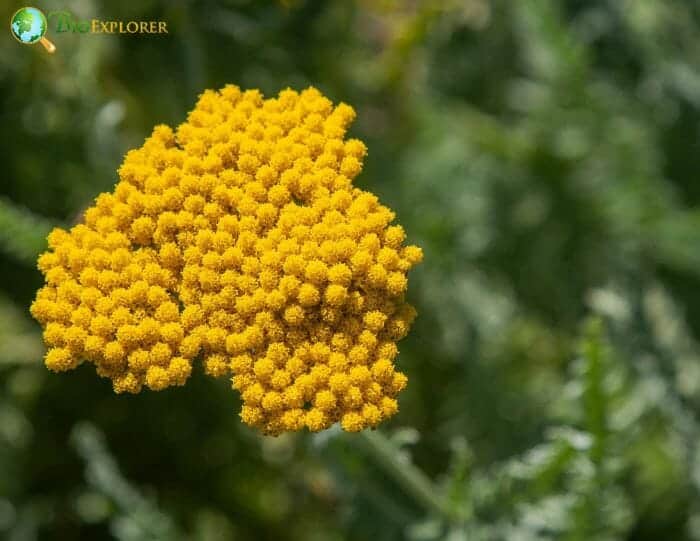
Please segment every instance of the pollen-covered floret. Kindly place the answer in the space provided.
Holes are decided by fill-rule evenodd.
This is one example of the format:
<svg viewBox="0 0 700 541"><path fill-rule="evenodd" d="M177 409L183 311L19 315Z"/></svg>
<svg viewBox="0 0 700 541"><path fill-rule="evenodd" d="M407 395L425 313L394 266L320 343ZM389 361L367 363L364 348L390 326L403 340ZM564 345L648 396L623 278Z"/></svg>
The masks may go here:
<svg viewBox="0 0 700 541"><path fill-rule="evenodd" d="M398 411L396 398L408 379L394 368L397 341L406 335L416 312L404 299L408 271L423 258L419 247L404 246L405 230L391 223L395 215L373 195L353 186L352 180L361 170L366 147L360 140L344 138L355 113L348 104L335 106L315 89L283 91L275 98L265 100L257 90L242 91L231 84L218 92L205 91L186 121L175 130L158 125L142 147L127 153L113 193L101 194L85 213L84 222L68 231L57 229L49 235L49 249L37 262L46 280L30 310L44 327L47 368L67 371L85 360L96 365L98 374L112 379L116 392L138 392L144 384L155 391L186 382L193 358L201 356L206 374L231 377L243 400L241 420L270 434L307 428L317 432L337 422L348 432L373 427Z"/></svg>

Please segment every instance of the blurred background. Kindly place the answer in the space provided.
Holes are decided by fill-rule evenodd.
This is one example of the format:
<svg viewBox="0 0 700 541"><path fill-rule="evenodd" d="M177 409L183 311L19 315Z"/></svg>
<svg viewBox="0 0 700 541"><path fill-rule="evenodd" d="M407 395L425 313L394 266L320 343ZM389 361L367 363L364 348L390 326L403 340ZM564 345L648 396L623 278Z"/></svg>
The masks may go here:
<svg viewBox="0 0 700 541"><path fill-rule="evenodd" d="M0 184L0 539L12 540L416 540L700 540L700 142L700 5L682 0L366 0L344 1L147 0L126 3L95 0L45 0L35 6L45 11L68 10L80 19L167 20L168 35L88 35L48 32L58 52L20 45L6 32L0 42L0 94L2 177ZM374 192L395 211L411 242L423 246L426 261L410 274L409 297L420 313L412 332L400 345L399 366L411 379L400 400L401 412L378 431L352 437L335 430L267 439L238 420L239 399L228 383L195 374L186 387L117 397L90 365L58 376L43 368L40 329L27 309L43 279L34 266L51 226L71 226L98 193L112 189L124 151L140 145L156 123L180 124L204 88L219 88L228 82L273 95L285 87L316 86L334 101L351 103L359 113L350 135L364 139L370 151L357 185ZM0 21L25 4L13 0L0 6Z"/></svg>

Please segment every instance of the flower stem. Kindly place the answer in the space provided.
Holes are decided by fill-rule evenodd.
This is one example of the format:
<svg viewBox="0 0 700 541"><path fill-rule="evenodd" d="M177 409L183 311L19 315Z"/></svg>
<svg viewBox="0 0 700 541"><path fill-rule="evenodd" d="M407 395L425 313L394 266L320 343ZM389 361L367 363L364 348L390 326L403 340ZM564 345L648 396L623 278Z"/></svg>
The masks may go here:
<svg viewBox="0 0 700 541"><path fill-rule="evenodd" d="M380 432L366 430L359 433L363 446L381 468L390 476L419 504L429 512L437 514L447 521L452 523L459 518L439 490L426 475L423 471L407 460L401 460L398 449L389 439Z"/></svg>

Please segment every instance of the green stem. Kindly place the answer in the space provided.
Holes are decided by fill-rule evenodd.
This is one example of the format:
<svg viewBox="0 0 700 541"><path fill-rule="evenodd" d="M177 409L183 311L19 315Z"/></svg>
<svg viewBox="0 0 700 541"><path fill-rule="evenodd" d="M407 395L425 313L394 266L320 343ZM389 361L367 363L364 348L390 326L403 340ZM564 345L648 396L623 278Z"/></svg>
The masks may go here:
<svg viewBox="0 0 700 541"><path fill-rule="evenodd" d="M437 514L449 522L457 521L458 517L439 490L423 472L409 461L402 461L397 458L398 450L381 432L365 430L357 436L361 439L364 447L382 469L400 485L414 500L428 511Z"/></svg>

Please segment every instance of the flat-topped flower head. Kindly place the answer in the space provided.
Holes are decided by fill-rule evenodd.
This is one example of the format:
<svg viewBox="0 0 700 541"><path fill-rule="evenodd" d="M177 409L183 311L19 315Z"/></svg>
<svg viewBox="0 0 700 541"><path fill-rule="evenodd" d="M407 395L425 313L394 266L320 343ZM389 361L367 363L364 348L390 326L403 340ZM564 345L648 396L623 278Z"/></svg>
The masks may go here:
<svg viewBox="0 0 700 541"><path fill-rule="evenodd" d="M115 392L138 392L144 384L155 391L187 381L194 358L201 358L207 375L231 377L243 400L241 419L269 434L303 429L321 430L337 422L348 432L375 426L398 411L396 398L408 379L394 368L397 341L406 336L416 311L404 301L408 271L423 258L420 248L406 245L403 228L391 224L395 216L374 195L353 186L367 149L358 139L344 139L355 113L349 105L334 105L315 89L281 91L277 98L264 99L256 89L243 92L232 84L218 92L206 91L184 123L175 130L158 125L142 147L127 153L113 193L101 194L85 213L84 222L68 231L57 229L49 236L49 250L38 259L47 284L38 293L31 311L44 327L48 368L67 371L84 360L95 364L98 374L113 379Z"/></svg>

